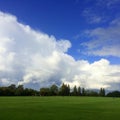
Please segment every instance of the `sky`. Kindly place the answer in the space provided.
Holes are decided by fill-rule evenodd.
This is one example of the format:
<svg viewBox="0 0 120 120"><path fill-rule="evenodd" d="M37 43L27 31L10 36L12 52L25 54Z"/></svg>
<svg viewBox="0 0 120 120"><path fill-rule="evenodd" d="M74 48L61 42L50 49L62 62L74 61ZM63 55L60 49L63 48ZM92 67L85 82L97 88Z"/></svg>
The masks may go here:
<svg viewBox="0 0 120 120"><path fill-rule="evenodd" d="M63 82L73 87L74 85L84 87L88 89L98 89L102 87L109 90L120 90L120 26L120 0L10 0L0 0L0 86L6 86L11 84L15 84L17 85L22 84L26 87L37 89L44 87L48 87L53 84L60 86Z"/></svg>

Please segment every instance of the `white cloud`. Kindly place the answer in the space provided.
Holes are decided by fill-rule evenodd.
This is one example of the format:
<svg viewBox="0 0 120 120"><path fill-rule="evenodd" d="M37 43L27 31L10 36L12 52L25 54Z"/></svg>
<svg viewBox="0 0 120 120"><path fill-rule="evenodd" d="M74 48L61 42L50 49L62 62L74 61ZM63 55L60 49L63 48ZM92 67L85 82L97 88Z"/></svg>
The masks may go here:
<svg viewBox="0 0 120 120"><path fill-rule="evenodd" d="M96 11L91 10L93 9L88 8L86 9L82 12L82 14L85 18L87 22L91 24L95 24L99 23L104 22L104 17L99 15L94 12Z"/></svg>
<svg viewBox="0 0 120 120"><path fill-rule="evenodd" d="M115 87L114 89L116 89L117 83L118 83L120 79L120 75L117 75L120 70L120 66L110 65L109 61L104 59L102 59L91 64L87 61L83 60L79 60L77 61L71 56L67 54L68 49L71 47L71 43L67 40L61 39L63 40L58 40L53 36L48 36L47 34L37 31L34 30L29 26L18 22L16 17L12 15L1 12L0 13L0 85L19 84L23 84L26 86L24 87L29 87L37 89L44 86L48 86L54 83L58 85L62 85L62 82L68 83L72 86L76 85L78 86L90 88L98 88L103 87L112 89L112 87L113 83Z"/></svg>
<svg viewBox="0 0 120 120"><path fill-rule="evenodd" d="M82 13L82 15L85 19L87 22L87 23L92 24L96 24L107 23L112 19L118 16L119 16L119 12L120 0L85 0L85 5L86 3L87 7L85 7ZM88 5L89 3L89 7Z"/></svg>
<svg viewBox="0 0 120 120"><path fill-rule="evenodd" d="M120 1L120 0L97 0L97 5L103 7L104 6L110 9L113 8L114 8L115 5L119 5Z"/></svg>
<svg viewBox="0 0 120 120"><path fill-rule="evenodd" d="M110 23L108 27L104 28L94 28L96 29L86 31L87 36L91 39L90 40L89 42L82 43L82 45L87 47L88 51L87 49L87 54L91 55L104 56L113 56L120 57L120 51L119 53L120 47L120 33L119 35L120 27L120 19L115 19L117 20L114 20Z"/></svg>

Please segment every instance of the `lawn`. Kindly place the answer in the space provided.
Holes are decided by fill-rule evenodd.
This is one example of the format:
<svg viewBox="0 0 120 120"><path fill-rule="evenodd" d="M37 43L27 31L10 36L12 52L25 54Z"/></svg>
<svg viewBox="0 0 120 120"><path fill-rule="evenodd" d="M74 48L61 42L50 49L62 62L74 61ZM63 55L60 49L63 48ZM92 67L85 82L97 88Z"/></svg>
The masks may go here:
<svg viewBox="0 0 120 120"><path fill-rule="evenodd" d="M116 120L120 118L120 99L118 98L111 98L91 97L0 97L0 120Z"/></svg>

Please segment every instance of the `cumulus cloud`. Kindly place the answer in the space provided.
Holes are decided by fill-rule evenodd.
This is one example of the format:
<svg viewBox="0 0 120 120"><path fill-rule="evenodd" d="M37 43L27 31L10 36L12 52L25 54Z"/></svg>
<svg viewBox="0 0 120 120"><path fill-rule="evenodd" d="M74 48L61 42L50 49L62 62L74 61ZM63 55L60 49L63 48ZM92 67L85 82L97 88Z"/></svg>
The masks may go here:
<svg viewBox="0 0 120 120"><path fill-rule="evenodd" d="M113 83L116 88L117 84L118 82L119 84L120 76L118 75L118 71L120 71L120 66L111 65L109 61L105 59L100 60L90 64L89 62L84 60L80 60L76 61L73 57L67 54L67 52L71 46L71 44L69 40L63 40L65 39L57 40L54 36L50 36L44 33L37 31L33 29L28 25L25 25L19 22L18 21L16 17L10 14L0 12L0 86L14 84L19 85L17 84L22 84L26 87L30 87L35 89L39 89L40 87L44 87L49 86L53 84L61 85L63 82L68 84L72 87L75 85L88 88L98 88L103 87L111 89L116 89L112 87Z"/></svg>
<svg viewBox="0 0 120 120"><path fill-rule="evenodd" d="M90 41L83 43L82 44L82 45L87 47L87 54L91 55L104 56L113 56L120 57L120 51L119 53L120 45L120 33L119 35L120 27L120 20L119 18L114 20L109 24L109 26L105 28L100 27L102 28L94 28L96 29L86 31L86 35L90 38Z"/></svg>

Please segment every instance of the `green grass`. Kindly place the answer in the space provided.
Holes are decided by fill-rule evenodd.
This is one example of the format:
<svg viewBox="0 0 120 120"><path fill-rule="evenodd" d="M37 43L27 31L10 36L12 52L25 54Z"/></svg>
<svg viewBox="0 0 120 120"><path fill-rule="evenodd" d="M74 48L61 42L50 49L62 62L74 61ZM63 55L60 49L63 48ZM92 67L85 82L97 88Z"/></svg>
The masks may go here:
<svg viewBox="0 0 120 120"><path fill-rule="evenodd" d="M120 115L120 99L118 98L109 98L91 97L0 97L0 120L115 120L119 119Z"/></svg>

